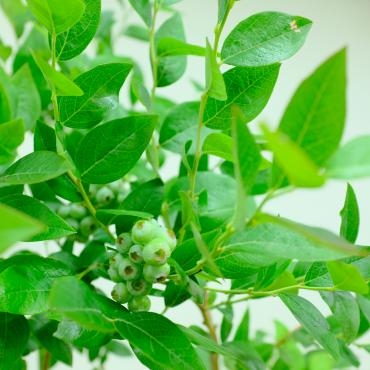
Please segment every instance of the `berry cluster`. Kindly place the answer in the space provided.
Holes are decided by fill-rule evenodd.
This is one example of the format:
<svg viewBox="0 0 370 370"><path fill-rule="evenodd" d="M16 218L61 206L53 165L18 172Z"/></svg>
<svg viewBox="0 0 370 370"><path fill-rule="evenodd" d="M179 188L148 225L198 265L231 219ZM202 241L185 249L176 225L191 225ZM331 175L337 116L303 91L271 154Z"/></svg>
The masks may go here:
<svg viewBox="0 0 370 370"><path fill-rule="evenodd" d="M128 303L128 308L132 311L147 311L150 307L150 300L148 296L153 284L157 282L164 282L170 273L170 267L167 261L176 245L176 238L173 232L163 227L154 219L137 221L132 229L131 233L124 233L118 236L116 244L118 252L111 255L108 273L112 281L116 282L112 292L113 299L120 303Z"/></svg>

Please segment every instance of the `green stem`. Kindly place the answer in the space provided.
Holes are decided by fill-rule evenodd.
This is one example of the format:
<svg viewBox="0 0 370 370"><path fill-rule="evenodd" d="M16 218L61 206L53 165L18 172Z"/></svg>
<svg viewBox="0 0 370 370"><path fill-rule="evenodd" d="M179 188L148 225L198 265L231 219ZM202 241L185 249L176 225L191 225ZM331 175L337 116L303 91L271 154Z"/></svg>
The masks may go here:
<svg viewBox="0 0 370 370"><path fill-rule="evenodd" d="M96 209L92 203L82 184L81 180L76 177L71 171L68 171L68 174L73 183L75 184L79 191L84 201L86 207L92 216L98 224L106 233L108 235L113 239L111 240L115 240L114 236L110 231L108 227L97 219L96 214Z"/></svg>
<svg viewBox="0 0 370 370"><path fill-rule="evenodd" d="M299 289L315 291L325 291L334 292L339 290L336 286L326 287L318 287L308 286L300 284L290 286L268 291L254 291L253 288L245 289L239 289L231 290L221 289L215 288L205 287L206 290L229 295L247 294L247 296L233 300L224 301L213 305L208 308L212 309L217 308L223 306L227 304L233 304L243 302L252 299L256 298L260 298L274 296L295 289Z"/></svg>

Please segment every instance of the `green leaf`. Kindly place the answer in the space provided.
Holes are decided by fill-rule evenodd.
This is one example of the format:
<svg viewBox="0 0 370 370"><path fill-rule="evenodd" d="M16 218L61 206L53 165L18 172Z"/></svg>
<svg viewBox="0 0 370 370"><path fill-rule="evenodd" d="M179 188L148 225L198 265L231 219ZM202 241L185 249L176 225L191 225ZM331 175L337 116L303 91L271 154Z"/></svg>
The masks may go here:
<svg viewBox="0 0 370 370"><path fill-rule="evenodd" d="M290 183L298 187L319 187L323 185L325 181L325 179L320 170L316 165L301 148L286 135L279 132L272 133L265 125L262 128L269 147L274 155L274 159L281 168L288 178Z"/></svg>
<svg viewBox="0 0 370 370"><path fill-rule="evenodd" d="M0 80L0 124L8 121L11 120L12 116L10 98L8 93L5 89Z"/></svg>
<svg viewBox="0 0 370 370"><path fill-rule="evenodd" d="M352 243L356 241L359 230L360 219L359 218L359 209L355 192L350 184L347 184L347 188L345 201L340 213L341 218L340 235L347 240Z"/></svg>
<svg viewBox="0 0 370 370"><path fill-rule="evenodd" d="M23 33L26 23L31 19L31 14L28 8L24 4L21 0L0 0L0 4L2 9L14 28L17 37L19 38Z"/></svg>
<svg viewBox="0 0 370 370"><path fill-rule="evenodd" d="M332 261L326 263L331 277L335 285L339 289L346 290L356 292L362 294L366 294L370 291L366 281L357 267L340 261Z"/></svg>
<svg viewBox="0 0 370 370"><path fill-rule="evenodd" d="M218 0L218 21L219 25L224 19L226 15L229 3L229 0Z"/></svg>
<svg viewBox="0 0 370 370"><path fill-rule="evenodd" d="M349 343L356 339L359 330L360 324L360 314L359 307L354 297L350 293L346 292L320 292L321 296L330 308L333 314L333 318L340 327L342 332L343 338L346 343Z"/></svg>
<svg viewBox="0 0 370 370"><path fill-rule="evenodd" d="M2 369L14 369L16 360L21 359L26 348L30 332L28 322L24 316L14 315L7 313L0 313L0 367Z"/></svg>
<svg viewBox="0 0 370 370"><path fill-rule="evenodd" d="M29 315L44 312L48 309L48 298L51 286L55 279L61 276L69 275L71 272L67 266L56 260L49 258L45 258L35 255L27 254L12 257L0 263L0 290L2 294L0 296L0 310L6 312L17 314L25 314Z"/></svg>
<svg viewBox="0 0 370 370"><path fill-rule="evenodd" d="M234 160L232 152L233 150L233 139L229 136L225 134L216 132L217 133L212 133L205 138L202 149L203 153L204 153L216 156L226 160L227 161L233 162Z"/></svg>
<svg viewBox="0 0 370 370"><path fill-rule="evenodd" d="M39 94L33 78L31 70L28 65L24 65L13 75L11 93L13 102L12 103L13 107L12 108L14 117L23 119L26 129L31 130L33 129L37 120L41 114L41 102Z"/></svg>
<svg viewBox="0 0 370 370"><path fill-rule="evenodd" d="M0 38L0 57L5 63L12 53L12 49L11 46L5 45Z"/></svg>
<svg viewBox="0 0 370 370"><path fill-rule="evenodd" d="M312 228L279 218L276 218L248 227L244 230L236 233L225 242L221 252L215 260L225 278L243 278L245 269L267 266L285 259L295 259L308 262L333 260L344 256L353 252L350 245L343 240L328 232L323 233L318 229Z"/></svg>
<svg viewBox="0 0 370 370"><path fill-rule="evenodd" d="M199 102L185 102L174 107L165 118L161 127L159 142L163 148L179 154L183 154L186 143L192 138L196 137L196 133L199 122ZM205 128L202 132L202 140L211 131ZM195 144L193 143L189 150L192 153L195 149Z"/></svg>
<svg viewBox="0 0 370 370"><path fill-rule="evenodd" d="M1 202L22 212L39 221L48 227L44 232L38 233L31 238L21 239L24 241L28 240L33 241L38 241L58 239L75 233L75 230L68 225L63 219L58 216L42 203L34 198L20 194L16 194L3 197L0 200Z"/></svg>
<svg viewBox="0 0 370 370"><path fill-rule="evenodd" d="M96 127L90 131L81 141L76 154L76 165L80 173L81 178L84 182L102 184L112 182L119 179L129 171L136 163L146 148L151 138L156 122L156 116L150 115L138 115L111 121ZM94 153L93 157L90 153Z"/></svg>
<svg viewBox="0 0 370 370"><path fill-rule="evenodd" d="M34 151L52 151L56 152L56 137L55 130L50 126L42 121L38 121L35 126L33 141L34 139Z"/></svg>
<svg viewBox="0 0 370 370"><path fill-rule="evenodd" d="M225 130L230 129L232 120L231 107L235 105L241 110L245 117L245 122L249 122L259 114L268 102L277 78L280 66L277 64L274 65L261 67L236 67L223 74L228 98L224 101L217 100L213 98L209 98L207 102L203 119L205 125L211 128Z"/></svg>
<svg viewBox="0 0 370 370"><path fill-rule="evenodd" d="M69 166L66 160L55 153L50 151L38 151L29 154L23 157L11 165L4 173L0 175L0 183L15 184L32 184L42 182L56 177L68 171Z"/></svg>
<svg viewBox="0 0 370 370"><path fill-rule="evenodd" d="M206 52L205 48L197 45L189 44L181 40L176 39L171 37L166 37L161 39L160 39L157 45L157 56L161 58L161 57L172 56L188 55L199 56L205 56Z"/></svg>
<svg viewBox="0 0 370 370"><path fill-rule="evenodd" d="M22 119L17 119L0 124L0 164L4 164L9 163L13 161L16 155L16 150L21 143L23 142L24 138L24 124Z"/></svg>
<svg viewBox="0 0 370 370"><path fill-rule="evenodd" d="M53 91L54 89L58 96L80 96L85 93L73 82L62 73L53 69L47 62L37 55L33 54L34 60L44 76L50 86Z"/></svg>
<svg viewBox="0 0 370 370"><path fill-rule="evenodd" d="M68 31L58 35L56 41L56 58L63 61L71 59L79 55L88 45L92 40L97 30L100 21L101 5L101 0L83 0L85 7L84 13L77 23L75 23Z"/></svg>
<svg viewBox="0 0 370 370"><path fill-rule="evenodd" d="M186 69L186 56L171 56L167 57L162 57L158 59L158 63L156 75L157 85L159 87L167 86L172 84L182 77ZM181 17L179 13L176 13L164 22L156 32L155 37L156 46L158 49L158 44L161 39L168 38L170 37L181 41L185 41L185 36L183 24Z"/></svg>
<svg viewBox="0 0 370 370"><path fill-rule="evenodd" d="M239 66L258 66L272 64L287 59L296 53L302 46L311 27L312 23L309 19L297 16L292 16L288 14L275 12L263 12L251 16L238 24L225 39L222 49L221 54L224 63Z"/></svg>
<svg viewBox="0 0 370 370"><path fill-rule="evenodd" d="M173 370L175 368L186 370L197 370L206 369L198 357L190 342L183 332L181 331L179 327L163 316L155 313L139 312L130 315L125 321L116 321L115 325L119 333L131 343L135 347L139 348L151 362L159 369Z"/></svg>
<svg viewBox="0 0 370 370"><path fill-rule="evenodd" d="M0 252L2 252L12 245L17 241L26 240L39 233L45 229L45 226L40 222L18 211L3 204L0 204L0 217L1 221L0 226Z"/></svg>
<svg viewBox="0 0 370 370"><path fill-rule="evenodd" d="M355 179L370 176L370 135L363 135L365 136L358 137L350 141L336 151L328 162L327 169L327 176L332 178L341 179Z"/></svg>
<svg viewBox="0 0 370 370"><path fill-rule="evenodd" d="M149 40L149 33L148 29L142 26L138 25L128 25L124 30L124 35L142 41L148 42Z"/></svg>
<svg viewBox="0 0 370 370"><path fill-rule="evenodd" d="M51 310L63 315L67 318L76 322L84 328L105 333L109 333L114 331L114 327L113 320L118 318L125 314L126 310L123 306L112 301L103 295L98 293L90 286L73 276L56 279L50 291L49 304ZM69 298L73 296L73 301Z"/></svg>
<svg viewBox="0 0 370 370"><path fill-rule="evenodd" d="M54 334L54 337L61 339L65 342L70 343L77 347L90 348L99 348L106 344L110 340L112 336L109 334L83 328L80 325L73 321L67 320L62 320L59 324L57 329Z"/></svg>
<svg viewBox="0 0 370 370"><path fill-rule="evenodd" d="M335 368L336 362L327 352L323 351L312 351L307 354L307 370L331 370Z"/></svg>
<svg viewBox="0 0 370 370"><path fill-rule="evenodd" d="M345 116L345 50L341 50L324 63L298 87L283 116L279 126L279 131L287 136L305 151L308 156L319 166L323 165L336 149L340 141L343 131Z"/></svg>
<svg viewBox="0 0 370 370"><path fill-rule="evenodd" d="M314 337L322 347L330 353L335 359L339 359L339 346L335 335L331 332L328 324L321 312L311 303L305 299L299 296L282 294L280 297L283 302L289 309L302 326Z"/></svg>
<svg viewBox="0 0 370 370"><path fill-rule="evenodd" d="M206 55L205 53L206 59L206 89L208 96L217 100L223 101L227 100L227 95L225 83L224 78L220 70L216 56L216 54L213 50L207 38L206 51Z"/></svg>
<svg viewBox="0 0 370 370"><path fill-rule="evenodd" d="M84 12L85 8L83 1L79 0L63 0L63 3L59 0L26 0L31 11L39 22L52 34L58 34L66 31L69 29L80 19Z"/></svg>
<svg viewBox="0 0 370 370"><path fill-rule="evenodd" d="M103 209L97 211L96 216L103 223L108 225L120 222L119 219L122 215L125 219L127 216L132 217L144 219L147 218L151 218L154 216L151 214L146 212L121 209Z"/></svg>
<svg viewBox="0 0 370 370"><path fill-rule="evenodd" d="M91 128L101 122L108 113L118 105L118 94L126 78L132 67L132 65L124 63L112 63L98 66L82 74L73 81L85 94L81 96L68 96L59 98L60 120L63 125L74 128Z"/></svg>
<svg viewBox="0 0 370 370"><path fill-rule="evenodd" d="M232 127L233 149L233 155L237 181L240 181L245 193L248 194L255 181L259 168L262 159L259 148L249 130L244 123L242 115L240 115L240 111L235 111L235 118Z"/></svg>
<svg viewBox="0 0 370 370"><path fill-rule="evenodd" d="M131 5L142 19L147 26L150 27L152 23L152 6L149 0L129 0L129 1Z"/></svg>

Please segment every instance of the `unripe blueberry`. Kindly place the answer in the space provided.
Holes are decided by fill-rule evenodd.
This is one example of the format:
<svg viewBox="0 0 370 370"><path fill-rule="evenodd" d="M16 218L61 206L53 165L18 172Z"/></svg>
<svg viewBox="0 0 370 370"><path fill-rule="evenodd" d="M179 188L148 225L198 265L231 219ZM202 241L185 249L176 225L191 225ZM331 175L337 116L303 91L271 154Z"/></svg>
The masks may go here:
<svg viewBox="0 0 370 370"><path fill-rule="evenodd" d="M129 300L128 305L129 310L132 311L136 312L137 311L149 311L151 304L151 302L148 296L134 296Z"/></svg>
<svg viewBox="0 0 370 370"><path fill-rule="evenodd" d="M114 193L109 187L105 186L104 186L97 191L96 195L96 199L98 203L105 204L110 203L114 198Z"/></svg>
<svg viewBox="0 0 370 370"><path fill-rule="evenodd" d="M112 298L116 301L120 303L126 303L131 297L130 293L129 292L125 283L122 282L118 282L120 283L115 284L111 293Z"/></svg>
<svg viewBox="0 0 370 370"><path fill-rule="evenodd" d="M144 279L151 283L158 282L164 282L170 273L170 268L169 264L165 263L165 264L158 266L151 265L149 264L145 264L143 270L143 275Z"/></svg>
<svg viewBox="0 0 370 370"><path fill-rule="evenodd" d="M143 262L142 248L143 247L135 243L130 249L128 254L131 261L135 263L139 263Z"/></svg>
<svg viewBox="0 0 370 370"><path fill-rule="evenodd" d="M80 225L79 226L79 222L76 220L72 218L67 218L65 221L72 227L76 230L78 230Z"/></svg>
<svg viewBox="0 0 370 370"><path fill-rule="evenodd" d="M174 232L170 229L166 229L164 235L165 239L166 239L171 250L172 252L175 249L177 242L176 236Z"/></svg>
<svg viewBox="0 0 370 370"><path fill-rule="evenodd" d="M80 223L80 231L82 235L87 236L88 236L96 230L97 226L95 219L91 216L87 216L83 218Z"/></svg>
<svg viewBox="0 0 370 370"><path fill-rule="evenodd" d="M160 226L156 220L155 219L152 219L148 220L140 220L135 223L132 229L132 238L136 243L144 245L148 243L149 241L153 239L160 228Z"/></svg>
<svg viewBox="0 0 370 370"><path fill-rule="evenodd" d="M123 260L119 263L118 268L118 272L121 277L125 280L133 280L138 278L141 274L141 269L138 265L134 264L131 260L127 258L123 258Z"/></svg>
<svg viewBox="0 0 370 370"><path fill-rule="evenodd" d="M151 288L151 284L148 283L145 279L141 278L140 279L127 281L127 288L130 294L134 296L137 296L144 295L148 294Z"/></svg>
<svg viewBox="0 0 370 370"><path fill-rule="evenodd" d="M70 216L76 219L80 219L83 218L86 214L86 210L82 205L76 204L71 204L70 209Z"/></svg>
<svg viewBox="0 0 370 370"><path fill-rule="evenodd" d="M133 245L133 242L130 234L128 233L121 233L117 238L116 242L117 250L121 253L127 253L132 245Z"/></svg>
<svg viewBox="0 0 370 370"><path fill-rule="evenodd" d="M108 274L111 281L116 282L121 282L122 280L122 279L117 270L117 269L111 266L110 266L108 270Z"/></svg>
<svg viewBox="0 0 370 370"><path fill-rule="evenodd" d="M167 242L164 238L155 238L145 245L143 249L143 258L146 263L154 265L161 265L167 262L167 260L171 254L171 250Z"/></svg>
<svg viewBox="0 0 370 370"><path fill-rule="evenodd" d="M61 217L65 219L66 218L70 215L70 207L71 206L62 204L62 205L59 206L57 210L57 214Z"/></svg>
<svg viewBox="0 0 370 370"><path fill-rule="evenodd" d="M110 266L116 269L118 269L119 264L124 260L124 257L119 253L115 253L110 256L109 261Z"/></svg>

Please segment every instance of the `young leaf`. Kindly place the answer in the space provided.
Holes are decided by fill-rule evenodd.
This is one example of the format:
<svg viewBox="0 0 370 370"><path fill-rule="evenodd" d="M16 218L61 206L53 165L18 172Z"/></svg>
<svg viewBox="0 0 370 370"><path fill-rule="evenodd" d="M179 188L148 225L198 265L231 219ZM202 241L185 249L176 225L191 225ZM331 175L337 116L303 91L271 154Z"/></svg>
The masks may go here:
<svg viewBox="0 0 370 370"><path fill-rule="evenodd" d="M216 132L217 133L212 133L205 138L202 149L203 153L213 155L224 159L227 161L233 162L234 160L232 152L233 150L233 139L229 136L225 134Z"/></svg>
<svg viewBox="0 0 370 370"><path fill-rule="evenodd" d="M41 222L48 227L44 232L38 233L31 238L28 237L27 240L34 241L39 241L57 239L73 234L76 231L71 227L61 218L54 213L44 204L34 198L21 194L13 194L1 198L1 202L20 211Z"/></svg>
<svg viewBox="0 0 370 370"><path fill-rule="evenodd" d="M206 52L205 48L197 45L189 44L181 40L175 39L176 38L166 37L168 38L163 38L159 40L157 47L157 53L158 57L175 56L186 55L201 56L205 56Z"/></svg>
<svg viewBox="0 0 370 370"><path fill-rule="evenodd" d="M85 10L85 6L82 0L63 0L62 2L59 0L26 0L31 11L39 22L48 30L50 34L58 34L66 31L72 27L82 16Z"/></svg>
<svg viewBox="0 0 370 370"><path fill-rule="evenodd" d="M83 14L77 23L76 23L67 31L58 35L56 39L56 58L63 61L71 59L77 56L86 48L93 38L97 30L100 21L101 5L101 0L83 0L85 5L85 9Z"/></svg>
<svg viewBox="0 0 370 370"><path fill-rule="evenodd" d="M346 292L320 292L321 296L328 305L333 313L333 317L338 325L341 327L342 331L343 338L346 343L352 342L357 336L359 330L360 322L360 314L359 307L354 297L350 293Z"/></svg>
<svg viewBox="0 0 370 370"><path fill-rule="evenodd" d="M138 312L130 315L125 321L117 320L115 325L119 333L131 343L135 347L140 349L158 369L171 370L175 368L187 370L205 370L204 365L198 357L190 342L183 332L179 328L179 327L163 316L155 313Z"/></svg>
<svg viewBox="0 0 370 370"><path fill-rule="evenodd" d="M298 187L319 187L323 185L325 181L325 177L321 174L320 169L316 166L302 149L285 134L278 132L273 133L265 126L262 128L269 147L272 151L274 155L274 159L281 168L288 178L290 183Z"/></svg>
<svg viewBox="0 0 370 370"><path fill-rule="evenodd" d="M199 124L199 102L187 102L178 105L171 110L165 118L161 127L159 143L160 143L162 147L175 153L182 154L184 150L185 145L190 139L195 137L198 124ZM211 131L205 128L202 133L202 140ZM192 145L189 149L191 153L195 150L194 143Z"/></svg>
<svg viewBox="0 0 370 370"><path fill-rule="evenodd" d="M299 296L282 294L280 297L283 302L289 309L305 329L317 340L321 346L331 354L335 359L339 359L339 345L335 335L331 332L328 324L321 312L311 303L305 299Z"/></svg>
<svg viewBox="0 0 370 370"><path fill-rule="evenodd" d="M112 182L119 179L129 171L136 163L146 148L151 138L156 122L156 116L150 115L138 115L111 121L96 127L89 132L81 141L76 154L76 165L80 173L82 180L91 183L102 184ZM90 153L94 153L93 157Z"/></svg>
<svg viewBox="0 0 370 370"><path fill-rule="evenodd" d="M184 73L186 69L186 56L173 56L169 57L159 57L156 75L157 75L157 86L162 87L170 85L177 81ZM175 13L172 17L165 21L160 27L156 33L155 38L156 46L158 49L158 44L161 39L170 37L185 42L185 35L182 20L180 14Z"/></svg>
<svg viewBox="0 0 370 370"><path fill-rule="evenodd" d="M50 151L38 151L29 154L23 157L8 167L4 173L0 175L0 183L15 184L32 184L42 182L56 177L68 171L69 166L66 160L55 153Z"/></svg>
<svg viewBox="0 0 370 370"><path fill-rule="evenodd" d="M267 65L283 61L296 53L302 46L311 27L312 22L306 18L275 12L263 12L251 16L238 24L225 39L222 49L221 54L224 63L239 66L258 66Z"/></svg>
<svg viewBox="0 0 370 370"><path fill-rule="evenodd" d="M0 307L1 311L17 314L24 314L29 315L44 312L48 309L48 298L51 286L56 278L71 274L70 269L62 263L54 259L41 257L36 255L27 254L12 257L0 263L0 287L2 294L0 297Z"/></svg>
<svg viewBox="0 0 370 370"><path fill-rule="evenodd" d="M23 142L24 138L24 124L22 119L17 119L0 124L0 164L4 164L9 163L13 161L16 155L16 150L21 143Z"/></svg>
<svg viewBox="0 0 370 370"><path fill-rule="evenodd" d="M5 89L0 80L0 124L8 121L11 120L12 116L10 98L8 93Z"/></svg>
<svg viewBox="0 0 370 370"><path fill-rule="evenodd" d="M12 76L12 87L11 92L13 103L13 115L17 118L22 118L24 122L26 129L33 130L36 122L39 118L41 114L41 100L30 69L28 65L24 65Z"/></svg>
<svg viewBox="0 0 370 370"><path fill-rule="evenodd" d="M225 83L224 78L220 70L217 59L212 47L207 38L206 43L206 51L205 55L206 59L205 58L206 66L205 72L206 78L206 91L209 97L219 100L223 101L227 100L227 95Z"/></svg>
<svg viewBox="0 0 370 370"><path fill-rule="evenodd" d="M2 9L12 25L18 38L23 34L24 28L27 22L31 19L31 14L27 6L20 0L0 0L1 9Z"/></svg>
<svg viewBox="0 0 370 370"><path fill-rule="evenodd" d="M268 102L277 78L280 66L277 64L274 65L261 67L236 67L228 71L224 75L224 79L226 87L227 97L226 101L217 100L213 98L209 98L207 102L203 119L205 125L211 128L226 130L231 128L231 108L234 104L241 110L245 117L245 122L249 122L259 114Z"/></svg>
<svg viewBox="0 0 370 370"><path fill-rule="evenodd" d="M60 120L63 125L74 128L90 128L96 125L102 121L109 111L115 108L118 104L118 95L121 88L132 67L132 64L120 63L112 63L98 66L82 74L75 79L74 83L85 93L81 96L67 96L59 98Z"/></svg>
<svg viewBox="0 0 370 370"><path fill-rule="evenodd" d="M152 23L152 6L149 0L129 0L129 1L131 5L142 19L147 26L150 27Z"/></svg>
<svg viewBox="0 0 370 370"><path fill-rule="evenodd" d="M339 289L346 290L356 292L362 294L366 294L370 291L366 281L357 267L340 261L331 261L326 263L331 277L335 285Z"/></svg>
<svg viewBox="0 0 370 370"><path fill-rule="evenodd" d="M27 319L23 316L15 315L3 312L5 313L0 313L0 367L2 369L15 369L15 362L20 359L21 359L26 348L29 337L30 331Z"/></svg>
<svg viewBox="0 0 370 370"><path fill-rule="evenodd" d="M323 165L336 149L341 138L343 130L345 117L345 50L342 50L330 58L323 64L309 77L303 82L297 90L287 108L283 116L279 126L279 131L286 135L306 152L309 157L319 166Z"/></svg>
<svg viewBox="0 0 370 370"><path fill-rule="evenodd" d="M73 82L62 73L53 69L47 62L37 55L33 54L34 60L44 76L50 86L53 91L54 89L58 96L80 96L84 94L83 90L82 90Z"/></svg>
<svg viewBox="0 0 370 370"><path fill-rule="evenodd" d="M345 201L343 207L340 212L341 219L340 234L341 236L353 244L356 241L359 230L359 226L360 222L359 217L359 209L355 192L350 184L347 184L347 189Z"/></svg>
<svg viewBox="0 0 370 370"><path fill-rule="evenodd" d="M330 159L327 166L327 176L332 178L341 179L355 179L370 176L370 135L364 135L350 141L338 149Z"/></svg>
<svg viewBox="0 0 370 370"><path fill-rule="evenodd" d="M0 238L1 242L0 247L0 253L4 251L13 244L18 241L24 241L41 232L45 229L45 226L40 222L22 213L17 210L7 206L3 204L0 204Z"/></svg>

